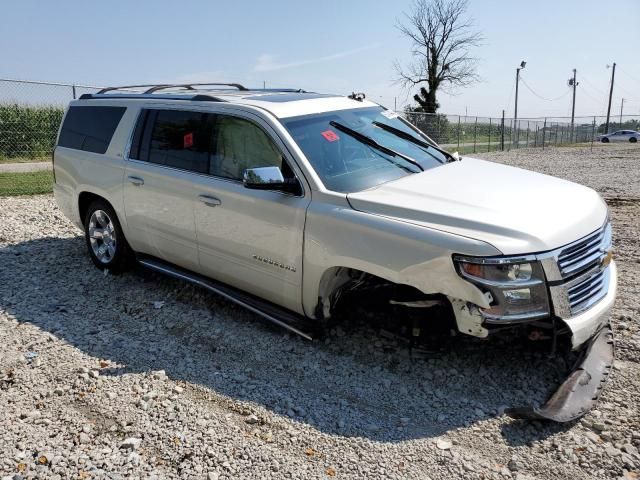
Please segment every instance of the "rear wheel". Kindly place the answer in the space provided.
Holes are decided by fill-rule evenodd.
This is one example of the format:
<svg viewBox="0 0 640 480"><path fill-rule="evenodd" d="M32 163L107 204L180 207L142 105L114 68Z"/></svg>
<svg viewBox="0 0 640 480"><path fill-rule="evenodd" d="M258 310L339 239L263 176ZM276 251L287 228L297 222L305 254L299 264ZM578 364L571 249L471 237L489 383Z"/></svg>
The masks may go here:
<svg viewBox="0 0 640 480"><path fill-rule="evenodd" d="M628 140L632 143L636 143L637 142L637 138L636 137L632 137Z"/></svg>
<svg viewBox="0 0 640 480"><path fill-rule="evenodd" d="M95 200L87 210L84 223L85 229L85 238L90 256L94 264L102 270L108 270L113 273L120 273L130 267L133 257L132 252L125 238L116 214L112 207L105 200Z"/></svg>

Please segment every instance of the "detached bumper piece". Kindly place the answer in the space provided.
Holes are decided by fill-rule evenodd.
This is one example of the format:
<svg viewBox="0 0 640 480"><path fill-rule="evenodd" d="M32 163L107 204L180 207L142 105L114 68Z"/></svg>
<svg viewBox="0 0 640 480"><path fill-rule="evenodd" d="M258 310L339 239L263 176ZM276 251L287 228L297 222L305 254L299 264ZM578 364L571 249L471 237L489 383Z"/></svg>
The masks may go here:
<svg viewBox="0 0 640 480"><path fill-rule="evenodd" d="M532 406L512 408L505 410L505 414L518 419L549 420L557 422L568 422L579 418L586 414L595 404L607 380L614 361L614 345L613 334L610 324L607 324L591 341L583 351L583 357L577 366L544 405L537 407Z"/></svg>

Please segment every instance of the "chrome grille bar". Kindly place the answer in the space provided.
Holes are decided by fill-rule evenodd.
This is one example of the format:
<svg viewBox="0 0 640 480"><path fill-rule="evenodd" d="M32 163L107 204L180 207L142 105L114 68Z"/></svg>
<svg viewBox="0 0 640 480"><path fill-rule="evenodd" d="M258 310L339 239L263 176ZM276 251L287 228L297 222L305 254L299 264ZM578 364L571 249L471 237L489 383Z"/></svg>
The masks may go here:
<svg viewBox="0 0 640 480"><path fill-rule="evenodd" d="M571 244L553 251L538 256L543 265L548 281L554 282L550 287L550 293L555 313L562 318L570 318L588 309L607 295L610 278L610 272L606 261L611 249L611 226L608 221L602 228Z"/></svg>
<svg viewBox="0 0 640 480"><path fill-rule="evenodd" d="M601 229L579 242L561 251L558 260L558 265L563 278L570 277L585 270L598 263L602 256L602 244L605 234L605 229Z"/></svg>

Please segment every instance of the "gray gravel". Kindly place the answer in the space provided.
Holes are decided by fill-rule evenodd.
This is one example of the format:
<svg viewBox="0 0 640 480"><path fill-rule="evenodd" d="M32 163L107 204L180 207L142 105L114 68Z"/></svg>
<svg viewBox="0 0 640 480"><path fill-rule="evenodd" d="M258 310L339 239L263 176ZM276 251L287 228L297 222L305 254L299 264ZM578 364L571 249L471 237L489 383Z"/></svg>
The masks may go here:
<svg viewBox="0 0 640 480"><path fill-rule="evenodd" d="M61 215L51 196L0 198L0 478L393 478L572 479L635 478L640 468L640 353L640 331L637 321L640 305L638 167L640 151L614 146L607 150L563 149L490 155L494 159L575 179L575 174L611 199L620 274L620 292L614 314L619 359L598 408L575 424L557 425L513 421L501 414L505 407L543 400L560 380L565 359L498 342L461 339L449 352L422 360L410 359L406 349L364 327L337 328L326 342L306 342L264 324L258 317L196 288L140 270L120 276L105 276L92 266L78 231ZM587 165L597 165L590 177Z"/></svg>

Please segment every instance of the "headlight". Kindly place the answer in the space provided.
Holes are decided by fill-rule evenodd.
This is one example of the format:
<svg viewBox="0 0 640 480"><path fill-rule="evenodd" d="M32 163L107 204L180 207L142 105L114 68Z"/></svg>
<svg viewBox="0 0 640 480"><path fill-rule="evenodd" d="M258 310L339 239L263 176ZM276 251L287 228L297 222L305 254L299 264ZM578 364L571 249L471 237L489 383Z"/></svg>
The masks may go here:
<svg viewBox="0 0 640 480"><path fill-rule="evenodd" d="M532 320L548 316L550 312L547 291L544 274L541 264L534 258L529 256L521 257L469 257L454 255L453 259L459 274L464 278L473 283L485 292L489 292L492 298L490 308L480 309L488 323L512 323Z"/></svg>

